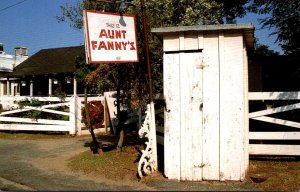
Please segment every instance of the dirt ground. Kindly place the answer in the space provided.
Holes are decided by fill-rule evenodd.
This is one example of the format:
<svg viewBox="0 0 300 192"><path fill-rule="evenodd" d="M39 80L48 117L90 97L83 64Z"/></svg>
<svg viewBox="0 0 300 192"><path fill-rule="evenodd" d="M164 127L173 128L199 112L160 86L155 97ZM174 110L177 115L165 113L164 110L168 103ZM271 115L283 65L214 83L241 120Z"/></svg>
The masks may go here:
<svg viewBox="0 0 300 192"><path fill-rule="evenodd" d="M282 190L285 191L293 191L300 190L300 161L298 157L286 157L282 158L266 157L251 157L249 171L246 181L240 182L221 182L213 181L191 182L180 182L166 179L163 175L161 165L159 168L159 172L141 179L137 178L137 166L139 154L139 150L142 149L144 141L139 139L135 133L126 135L124 152L120 153L115 150L107 149L101 159L107 158L111 161L106 162L104 167L98 166L99 155L95 155L90 151L91 140L90 136L53 138L31 139L20 140L12 139L2 139L0 134L0 151L1 155L0 168L0 191L21 189L26 190L30 189L37 190L127 190L151 190L172 191L176 190L185 191L257 191L261 190L274 191ZM116 143L118 136L110 135L101 135L97 137L103 144L108 144ZM251 180L250 176L256 173L268 173L268 179L264 182L260 183L256 183ZM163 150L159 149L159 162L162 162L161 155ZM91 160L90 163L96 162L95 164L89 165L86 160Z"/></svg>
<svg viewBox="0 0 300 192"><path fill-rule="evenodd" d="M246 180L241 183L237 182L229 182L223 183L212 181L207 181L201 182L210 185L215 185L238 186L239 184L251 186L252 184L255 188L270 191L291 191L300 190L300 157L294 156L250 156L250 163L247 175ZM109 178L118 178L122 175L128 175L125 177L133 181L137 180L136 174L137 168L137 162L139 158L139 150L143 149L142 143L145 142L138 139L137 135L130 133L132 134L127 135L127 142L125 143L127 146L122 154L120 154L115 151L110 152L114 155L114 165L99 169L91 172L105 173L103 172L110 173L105 176ZM163 148L159 146L158 150L159 164L159 173L143 178L143 182L165 182L168 180L163 175L163 159L161 158L163 155ZM98 137L100 141L108 141L116 144L119 136L111 136L103 135ZM257 174L262 174L267 180L263 182L256 182L251 178ZM119 161L123 163L118 164Z"/></svg>

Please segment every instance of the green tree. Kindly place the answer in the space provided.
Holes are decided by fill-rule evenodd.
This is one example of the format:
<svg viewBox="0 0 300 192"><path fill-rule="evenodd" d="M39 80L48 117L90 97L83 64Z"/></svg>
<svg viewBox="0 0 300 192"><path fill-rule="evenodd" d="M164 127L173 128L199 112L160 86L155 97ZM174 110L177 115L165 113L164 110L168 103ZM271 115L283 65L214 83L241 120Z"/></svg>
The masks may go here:
<svg viewBox="0 0 300 192"><path fill-rule="evenodd" d="M145 5L147 10L149 28L156 27L179 26L207 24L211 24L234 23L237 16L243 16L245 13L244 4L249 0L238 0L234 1L222 0L216 0L212 1L208 0L147 0ZM147 80L147 68L143 45L142 25L140 4L140 0L131 0L135 6L130 7L126 12L137 15L137 26L140 63L127 65L122 64L112 65L99 65L97 69L89 74L86 79L87 84L91 85L94 89L102 92L113 87L117 88L117 101L119 101L120 90L127 90L131 89L131 102L135 106L144 107L149 96L148 91L145 87L149 87ZM92 0L86 0L75 5L66 4L61 6L62 15L56 17L59 22L68 22L70 26L79 30L83 28L83 20L82 15L83 9L102 10L100 11L114 12L119 11L118 4L114 3L110 3ZM163 85L162 70L162 51L160 41L150 34L146 34L149 36L150 55L152 68L152 76L154 87L154 93L162 92ZM122 149L122 144L124 132L122 126L120 125L121 132L118 147ZM123 118L119 116L121 120Z"/></svg>
<svg viewBox="0 0 300 192"><path fill-rule="evenodd" d="M258 44L255 49L255 54L259 55L268 56L274 56L279 55L279 53L275 51L269 49L269 46L265 45Z"/></svg>
<svg viewBox="0 0 300 192"><path fill-rule="evenodd" d="M266 27L270 28L273 27L277 30L274 32L269 35L276 35L278 36L277 40L284 51L285 54L291 54L300 55L300 36L299 38L300 30L300 0L252 0L248 9L252 12L260 14L269 14L269 16L261 20L262 28Z"/></svg>
<svg viewBox="0 0 300 192"><path fill-rule="evenodd" d="M92 149L93 153L103 153L102 148L98 141L97 140L95 135L93 126L91 122L88 106L87 97L87 92L88 88L85 79L89 73L95 69L95 66L91 65L86 65L85 62L85 55L84 53L78 56L77 57L75 61L76 69L76 70L74 74L77 81L84 84L84 94L85 114L85 118L87 122L87 126L91 134L93 141L93 146L91 146L91 151Z"/></svg>

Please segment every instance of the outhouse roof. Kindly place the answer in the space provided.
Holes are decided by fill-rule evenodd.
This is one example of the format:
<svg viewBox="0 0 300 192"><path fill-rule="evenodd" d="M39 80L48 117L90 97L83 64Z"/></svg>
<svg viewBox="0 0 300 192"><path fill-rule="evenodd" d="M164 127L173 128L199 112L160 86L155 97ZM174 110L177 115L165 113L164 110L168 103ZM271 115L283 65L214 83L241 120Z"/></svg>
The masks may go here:
<svg viewBox="0 0 300 192"><path fill-rule="evenodd" d="M250 49L254 47L254 40L255 42L254 36L254 32L255 26L251 23L248 23L244 24L230 24L210 25L205 25L185 26L173 27L153 28L152 27L151 32L156 34L159 36L163 36L169 34L184 32L206 31L242 31L245 39L246 45Z"/></svg>
<svg viewBox="0 0 300 192"><path fill-rule="evenodd" d="M53 48L47 49L43 49L36 53L20 64L16 67L15 67L13 72L5 74L4 76L11 77L15 77L33 75L46 75L51 74L68 73L76 71L75 62L76 57L83 53L84 53L84 46L75 46L73 47Z"/></svg>

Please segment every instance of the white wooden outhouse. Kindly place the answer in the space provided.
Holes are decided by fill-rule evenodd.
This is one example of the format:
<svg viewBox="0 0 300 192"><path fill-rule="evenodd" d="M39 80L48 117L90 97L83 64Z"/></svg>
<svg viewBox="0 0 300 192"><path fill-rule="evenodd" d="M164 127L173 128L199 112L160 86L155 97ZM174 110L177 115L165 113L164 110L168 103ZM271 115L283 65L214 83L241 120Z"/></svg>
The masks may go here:
<svg viewBox="0 0 300 192"><path fill-rule="evenodd" d="M244 180L249 161L248 154L248 67L247 50L254 47L254 26L250 24L226 25L211 25L179 27L157 28L152 29L153 33L162 38L164 55L163 61L164 69L164 94L166 105L164 131L164 171L166 176L171 179L198 181L203 180Z"/></svg>

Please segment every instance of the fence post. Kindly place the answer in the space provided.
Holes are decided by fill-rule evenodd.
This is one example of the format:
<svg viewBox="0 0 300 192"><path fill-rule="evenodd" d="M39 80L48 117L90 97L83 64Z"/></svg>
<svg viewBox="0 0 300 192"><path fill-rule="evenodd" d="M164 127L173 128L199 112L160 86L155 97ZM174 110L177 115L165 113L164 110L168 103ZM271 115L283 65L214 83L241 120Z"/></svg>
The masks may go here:
<svg viewBox="0 0 300 192"><path fill-rule="evenodd" d="M81 98L77 96L74 97L76 97L76 101L75 104L76 102L75 108L76 106L76 114L75 119L76 117L76 122L75 122L77 133L75 134L79 135L82 135L82 122L81 124L82 117L81 113L82 103Z"/></svg>
<svg viewBox="0 0 300 192"><path fill-rule="evenodd" d="M70 109L69 119L70 125L69 123L70 128L69 130L69 134L76 134L76 97L71 97L70 100L70 105L69 109Z"/></svg>

